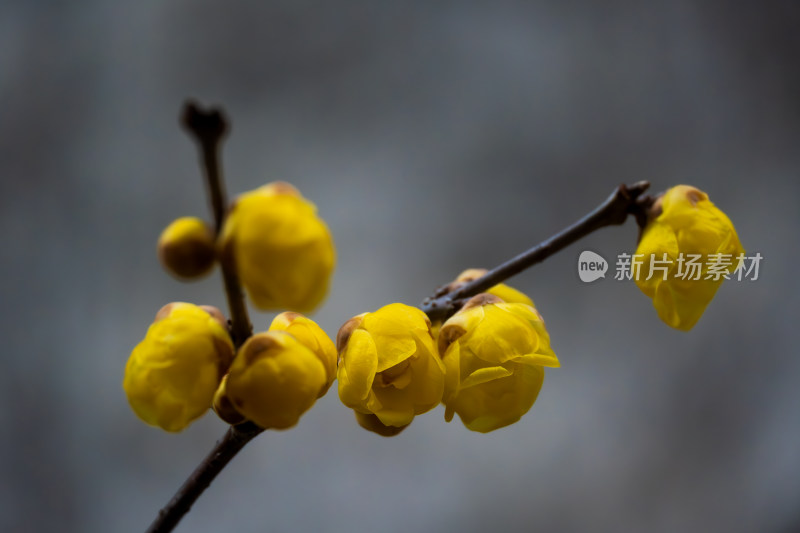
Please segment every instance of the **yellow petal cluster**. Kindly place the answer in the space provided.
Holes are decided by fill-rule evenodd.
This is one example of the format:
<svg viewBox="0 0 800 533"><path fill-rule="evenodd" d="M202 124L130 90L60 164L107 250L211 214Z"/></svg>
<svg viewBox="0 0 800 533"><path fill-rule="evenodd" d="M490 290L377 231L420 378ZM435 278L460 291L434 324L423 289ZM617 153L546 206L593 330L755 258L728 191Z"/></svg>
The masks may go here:
<svg viewBox="0 0 800 533"><path fill-rule="evenodd" d="M326 375L326 380L319 392L318 397L322 397L330 387L336 377L337 367L337 353L335 345L329 337L316 322L298 313L292 312L284 312L275 317L270 326L269 331L284 331L288 333L313 352L323 365Z"/></svg>
<svg viewBox="0 0 800 533"><path fill-rule="evenodd" d="M289 184L276 182L242 195L237 199L227 217L220 236L220 245L223 259L234 263L241 281L255 306L261 309L288 309L293 311L310 312L319 305L327 293L335 261L335 254L331 235L326 225L316 214L316 207Z"/></svg>
<svg viewBox="0 0 800 533"><path fill-rule="evenodd" d="M730 219L710 201L707 194L694 187L679 185L668 190L654 205L653 210L656 215L647 223L635 254L643 254L643 262L638 272L634 269L633 273L638 287L652 300L660 318L671 327L681 330L688 331L695 325L714 296L723 279L706 279L708 271L707 264L711 254L725 254L732 260L730 266L724 270L729 273L738 267L737 257L745 252ZM702 267L699 279L685 279L680 276L679 260L682 253L684 258L691 254L700 255ZM658 272L648 279L653 258L659 261L667 260L668 271L665 280L663 272Z"/></svg>
<svg viewBox="0 0 800 533"><path fill-rule="evenodd" d="M283 331L274 330L252 336L243 344L230 368L226 383L226 394L238 413L265 429L287 429L296 425L302 415L313 406L321 390L327 382L326 370L320 358L292 335Z"/></svg>
<svg viewBox="0 0 800 533"><path fill-rule="evenodd" d="M145 337L133 350L126 366L123 386L131 406L136 414L147 423L172 432L180 431L205 413L211 405L216 390L233 356L234 348L229 336L222 323L221 313L215 309L211 312L192 304L180 302L166 305L156 316L156 320L149 328Z"/></svg>
<svg viewBox="0 0 800 533"><path fill-rule="evenodd" d="M395 302L374 312L362 314L348 321L339 332L337 344L339 350L338 389L341 402L364 415L374 415L377 420L362 416L359 423L378 422L384 426L401 428L410 424L414 417L431 409L441 402L444 384L444 367L438 355L427 316L419 309Z"/></svg>
<svg viewBox="0 0 800 533"><path fill-rule="evenodd" d="M550 346L550 340L542 318L532 306L522 303L507 303L492 295L482 294L471 299L463 308L444 323L439 333L438 344L446 369L446 383L443 401L446 407L445 419L449 422L456 413L468 429L485 433L514 423L531 408L542 386L545 366L559 367L559 361Z"/></svg>

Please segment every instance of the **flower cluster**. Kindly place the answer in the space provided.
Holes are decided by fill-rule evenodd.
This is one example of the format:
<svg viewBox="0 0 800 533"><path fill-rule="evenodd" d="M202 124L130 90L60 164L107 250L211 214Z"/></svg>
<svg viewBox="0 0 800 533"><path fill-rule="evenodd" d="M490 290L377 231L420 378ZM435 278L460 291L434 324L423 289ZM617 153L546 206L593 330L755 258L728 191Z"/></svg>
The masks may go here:
<svg viewBox="0 0 800 533"><path fill-rule="evenodd" d="M339 395L343 403L354 410L358 422L362 427L384 436L395 435L410 424L415 416L428 411L443 402L446 407L446 421L458 414L465 426L473 431L488 432L514 423L531 408L542 385L545 366L558 367L559 363L551 348L544 322L528 297L502 283L471 299L460 311L435 329L422 310L399 303L390 304L374 312L358 315L344 324L337 335ZM447 288L453 290L462 284L483 275L485 271L467 270Z"/></svg>
<svg viewBox="0 0 800 533"><path fill-rule="evenodd" d="M313 206L293 187L284 183L274 183L243 195L233 205L218 238L202 220L192 217L179 218L165 229L158 241L158 256L166 270L180 279L195 279L208 273L217 261L232 270L247 290L256 306L263 309L291 309L275 317L268 331L249 337L236 351L226 319L218 309L181 302L168 304L158 312L143 341L134 348L126 366L123 385L133 410L143 421L169 431L180 431L211 408L224 420L232 424L250 421L263 428L285 429L296 425L301 415L326 393L335 378L337 353L333 342L316 323L295 311L311 311L321 302L327 292L334 263L334 250L330 233Z"/></svg>
<svg viewBox="0 0 800 533"><path fill-rule="evenodd" d="M443 403L448 423L457 414L467 429L485 433L513 424L531 409L542 387L545 367L560 367L542 317L528 295L501 283L466 301L449 319L433 322L421 309L396 302L352 318L340 328L335 344L315 322L297 312L314 310L327 293L335 255L329 230L316 213L316 208L287 183L273 183L238 197L217 236L199 219L187 217L176 220L163 232L158 245L159 258L170 273L185 280L208 274L216 261L235 272L256 307L264 309L289 308L274 319L268 330L241 340L237 351L220 310L178 302L164 307L130 356L123 384L133 409L144 421L170 431L180 431L210 408L231 425L249 421L263 428L285 429L292 427L338 378L338 395L362 427L383 436L397 435L418 416ZM646 258L637 267L663 272L661 276L632 276L641 290L648 295L662 320L676 329L689 330L696 324L721 283L738 266L732 263L712 267L697 265L697 275L689 278L680 269L684 255L741 257L745 254L731 221L699 189L681 184L649 202L640 222L643 230L634 257ZM439 291L448 294L485 275L486 270L468 269Z"/></svg>

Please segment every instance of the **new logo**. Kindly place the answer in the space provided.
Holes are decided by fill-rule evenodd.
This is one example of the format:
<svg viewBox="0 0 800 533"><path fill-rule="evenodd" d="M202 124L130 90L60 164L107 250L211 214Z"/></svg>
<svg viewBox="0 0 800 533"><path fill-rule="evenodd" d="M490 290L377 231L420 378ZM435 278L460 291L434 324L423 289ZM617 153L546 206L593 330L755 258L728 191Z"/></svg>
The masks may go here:
<svg viewBox="0 0 800 533"><path fill-rule="evenodd" d="M600 278L604 278L605 274L608 269L608 263L603 257L596 253L588 250L581 253L578 260L578 273L581 280L586 283L592 282Z"/></svg>

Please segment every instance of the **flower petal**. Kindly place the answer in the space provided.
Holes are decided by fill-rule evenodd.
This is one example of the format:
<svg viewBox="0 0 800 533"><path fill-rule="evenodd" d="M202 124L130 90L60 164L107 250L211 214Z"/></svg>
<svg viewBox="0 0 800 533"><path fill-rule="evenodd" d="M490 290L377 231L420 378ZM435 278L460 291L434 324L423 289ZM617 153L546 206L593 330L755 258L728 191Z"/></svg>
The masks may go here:
<svg viewBox="0 0 800 533"><path fill-rule="evenodd" d="M377 364L377 350L371 336L364 330L356 329L350 337L340 363L338 376L339 382L339 395L342 402L351 407L355 407L361 405L368 395L375 377Z"/></svg>

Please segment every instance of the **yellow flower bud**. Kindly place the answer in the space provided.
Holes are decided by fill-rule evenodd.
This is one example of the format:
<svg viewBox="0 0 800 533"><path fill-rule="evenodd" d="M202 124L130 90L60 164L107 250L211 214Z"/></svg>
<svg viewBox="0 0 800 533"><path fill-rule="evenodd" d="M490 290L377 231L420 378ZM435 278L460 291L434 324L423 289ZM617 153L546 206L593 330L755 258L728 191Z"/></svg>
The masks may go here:
<svg viewBox="0 0 800 533"><path fill-rule="evenodd" d="M525 294L507 285L501 283L492 287L484 292L494 295L498 297L507 303L519 303L534 306L533 301ZM445 293L449 293L459 288L467 283L476 280L484 275L489 271L486 269L472 268L463 271L455 280L441 289ZM432 326L433 335L436 339L441 326L441 321L435 321Z"/></svg>
<svg viewBox="0 0 800 533"><path fill-rule="evenodd" d="M534 306L533 301L525 294L507 285L499 283L484 292L497 296L507 303L519 303ZM451 285L454 289L461 285L479 278L486 274L489 270L472 268L462 272Z"/></svg>
<svg viewBox="0 0 800 533"><path fill-rule="evenodd" d="M292 335L297 340L312 351L318 358L325 369L327 378L317 397L322 397L327 391L336 377L337 363L337 353L335 345L325 332L312 320L298 313L292 312L285 312L275 316L268 331L284 331Z"/></svg>
<svg viewBox="0 0 800 533"><path fill-rule="evenodd" d="M506 303L494 295L480 294L470 300L463 308L443 324L438 339L438 346L446 368L444 403L446 407L445 418L449 422L456 413L468 429L485 433L514 423L531 408L538 395L544 379L544 366L559 367L559 361L550 346L550 340L541 317L533 307L522 303Z"/></svg>
<svg viewBox="0 0 800 533"><path fill-rule="evenodd" d="M176 278L191 279L202 277L212 270L216 257L214 234L204 221L195 217L183 217L175 220L163 231L159 238L157 248L159 259L165 269Z"/></svg>
<svg viewBox="0 0 800 533"><path fill-rule="evenodd" d="M398 428L410 424L414 417L435 407L441 400L444 382L444 367L437 353L427 316L419 309L395 302L376 311L360 315L347 322L340 330L337 340L339 355L338 378L340 399L347 406L363 414L374 414L382 425Z"/></svg>
<svg viewBox="0 0 800 533"><path fill-rule="evenodd" d="M136 414L147 423L172 432L180 431L205 413L211 405L215 392L233 357L234 349L227 331L220 322L221 313L214 309L214 316L208 311L192 304L177 302L163 307L156 316L156 320L149 328L145 337L134 349L127 363L123 384L130 404Z"/></svg>
<svg viewBox="0 0 800 533"><path fill-rule="evenodd" d="M302 414L312 407L327 379L323 364L313 352L288 333L280 331L269 331L252 336L243 344L230 368L227 381L227 395L238 412L265 429L285 429L295 426Z"/></svg>
<svg viewBox="0 0 800 533"><path fill-rule="evenodd" d="M231 208L220 236L220 246L224 260L233 262L241 280L256 307L266 310L282 308L308 313L320 304L327 292L335 260L335 254L331 235L326 225L316 214L316 207L290 185L278 182L260 188L240 196Z"/></svg>
<svg viewBox="0 0 800 533"><path fill-rule="evenodd" d="M738 267L738 258L744 251L731 220L709 200L707 194L694 187L681 185L670 189L656 201L651 211L651 217L643 231L636 253L642 260L641 266L632 263L634 278L638 287L651 298L660 318L672 328L688 331L695 325L712 299L723 280L723 276L709 276L709 263L714 253L728 258L729 264L719 269L725 273L730 273ZM693 256L699 259L697 272L689 272L686 261Z"/></svg>

